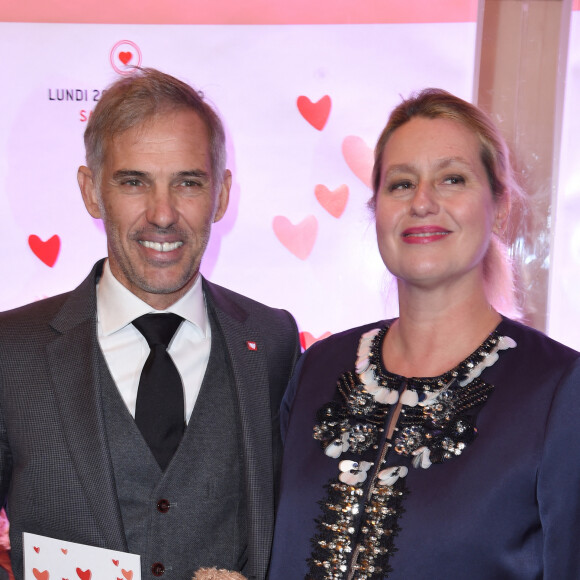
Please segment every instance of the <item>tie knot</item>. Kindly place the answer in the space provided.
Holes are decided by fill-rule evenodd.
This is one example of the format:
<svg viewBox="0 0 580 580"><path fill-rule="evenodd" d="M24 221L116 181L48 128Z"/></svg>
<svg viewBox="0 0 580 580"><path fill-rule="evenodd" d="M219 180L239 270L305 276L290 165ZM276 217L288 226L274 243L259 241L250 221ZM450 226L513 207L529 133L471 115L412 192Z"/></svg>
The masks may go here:
<svg viewBox="0 0 580 580"><path fill-rule="evenodd" d="M164 314L146 314L134 320L133 324L146 340L150 348L156 345L163 345L166 349L172 338L183 319L182 317L172 313L166 313Z"/></svg>

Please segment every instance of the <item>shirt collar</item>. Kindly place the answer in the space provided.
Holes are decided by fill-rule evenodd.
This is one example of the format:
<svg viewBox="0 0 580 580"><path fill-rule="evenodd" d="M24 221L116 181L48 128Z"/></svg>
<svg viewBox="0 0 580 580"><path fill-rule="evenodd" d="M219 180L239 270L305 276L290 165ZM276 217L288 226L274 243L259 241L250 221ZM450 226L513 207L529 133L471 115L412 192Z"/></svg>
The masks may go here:
<svg viewBox="0 0 580 580"><path fill-rule="evenodd" d="M112 334L126 326L138 317L151 312L168 312L177 314L194 325L199 331L203 338L207 338L209 329L208 317L202 288L201 275L198 274L194 284L183 297L164 311L159 311L154 309L139 298L118 281L110 270L109 261L105 260L102 275L97 286L97 314L101 332L106 336Z"/></svg>

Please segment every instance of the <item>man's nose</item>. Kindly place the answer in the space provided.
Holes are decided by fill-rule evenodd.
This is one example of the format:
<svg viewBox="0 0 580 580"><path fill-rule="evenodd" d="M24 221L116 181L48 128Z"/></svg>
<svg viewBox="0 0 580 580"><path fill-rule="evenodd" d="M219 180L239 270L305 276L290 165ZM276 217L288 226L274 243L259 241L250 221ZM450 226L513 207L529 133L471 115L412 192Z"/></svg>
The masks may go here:
<svg viewBox="0 0 580 580"><path fill-rule="evenodd" d="M163 187L157 187L152 191L148 201L147 214L147 218L148 222L162 228L167 228L174 224L178 221L178 214L176 206L176 200L169 187L161 186Z"/></svg>

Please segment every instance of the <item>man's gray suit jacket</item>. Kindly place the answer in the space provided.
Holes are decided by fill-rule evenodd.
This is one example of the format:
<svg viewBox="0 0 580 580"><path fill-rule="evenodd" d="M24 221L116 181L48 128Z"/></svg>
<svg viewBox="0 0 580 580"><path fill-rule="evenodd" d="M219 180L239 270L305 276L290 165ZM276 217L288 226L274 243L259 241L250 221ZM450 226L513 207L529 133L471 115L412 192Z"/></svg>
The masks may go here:
<svg viewBox="0 0 580 580"><path fill-rule="evenodd" d="M7 503L11 525L12 559L16 580L22 579L22 531L122 551L127 548L104 426L99 375L104 361L97 338L96 311L96 283L103 267L100 261L81 285L74 291L0 314L0 501ZM296 323L287 311L273 309L203 280L204 296L215 312L225 339L235 381L242 430L248 509L248 553L250 578L263 579L266 575L272 537L277 479L281 452L279 432L279 404L300 352Z"/></svg>

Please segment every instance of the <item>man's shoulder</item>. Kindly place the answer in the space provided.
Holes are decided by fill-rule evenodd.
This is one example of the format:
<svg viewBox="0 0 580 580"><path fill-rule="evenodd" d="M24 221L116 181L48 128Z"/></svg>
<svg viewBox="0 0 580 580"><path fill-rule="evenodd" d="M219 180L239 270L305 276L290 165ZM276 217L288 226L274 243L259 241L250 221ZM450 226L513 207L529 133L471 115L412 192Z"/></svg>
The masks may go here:
<svg viewBox="0 0 580 580"><path fill-rule="evenodd" d="M204 290L209 296L213 306L225 311L240 318L245 318L249 316L254 316L270 318L292 318L291 314L283 309L272 307L265 304L254 299L209 281L204 278L203 282Z"/></svg>
<svg viewBox="0 0 580 580"><path fill-rule="evenodd" d="M28 320L44 320L49 319L56 315L70 296L71 292L68 292L40 300L8 310L0 312L0 325L21 324Z"/></svg>
<svg viewBox="0 0 580 580"><path fill-rule="evenodd" d="M60 326L63 320L67 321L64 326L68 326L68 320L73 325L95 312L96 307L95 294L95 277L103 261L99 261L93 268L89 275L73 290L12 309L0 313L0 327L4 330L13 326L22 333L25 324L28 328L32 324L44 325L49 321L54 321Z"/></svg>

